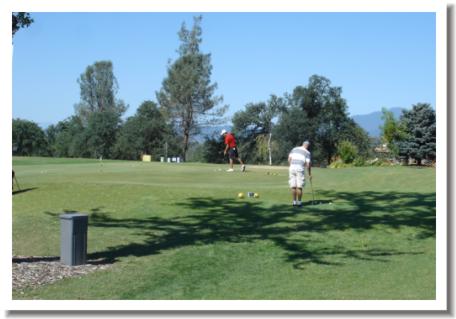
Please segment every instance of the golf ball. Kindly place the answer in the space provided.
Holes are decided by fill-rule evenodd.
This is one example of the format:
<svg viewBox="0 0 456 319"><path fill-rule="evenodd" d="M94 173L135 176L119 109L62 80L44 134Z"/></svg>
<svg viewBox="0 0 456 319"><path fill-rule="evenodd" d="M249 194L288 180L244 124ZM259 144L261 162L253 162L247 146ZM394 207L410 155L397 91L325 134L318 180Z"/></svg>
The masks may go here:
<svg viewBox="0 0 456 319"><path fill-rule="evenodd" d="M255 193L254 196L254 198L259 198L259 194L257 193Z"/></svg>
<svg viewBox="0 0 456 319"><path fill-rule="evenodd" d="M238 193L238 198L242 198L240 199L244 198L244 194L241 192L242 193Z"/></svg>

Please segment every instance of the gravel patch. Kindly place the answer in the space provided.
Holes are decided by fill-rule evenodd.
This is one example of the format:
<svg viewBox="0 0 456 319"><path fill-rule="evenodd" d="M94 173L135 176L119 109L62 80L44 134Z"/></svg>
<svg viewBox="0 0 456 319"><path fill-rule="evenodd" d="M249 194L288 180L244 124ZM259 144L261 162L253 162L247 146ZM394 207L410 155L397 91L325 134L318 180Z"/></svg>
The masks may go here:
<svg viewBox="0 0 456 319"><path fill-rule="evenodd" d="M80 277L92 272L110 268L112 264L107 263L102 260L89 260L86 265L70 266L60 263L60 257L50 256L15 256L12 260L12 284L13 290L21 291L25 288L33 288L52 283L65 278L72 277Z"/></svg>

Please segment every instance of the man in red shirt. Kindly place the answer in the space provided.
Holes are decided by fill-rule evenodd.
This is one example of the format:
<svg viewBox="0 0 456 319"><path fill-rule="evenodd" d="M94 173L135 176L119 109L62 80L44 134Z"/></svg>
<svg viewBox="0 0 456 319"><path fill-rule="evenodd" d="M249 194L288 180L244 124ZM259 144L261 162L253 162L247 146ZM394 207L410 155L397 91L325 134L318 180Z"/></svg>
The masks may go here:
<svg viewBox="0 0 456 319"><path fill-rule="evenodd" d="M233 133L227 132L224 128L221 132L221 134L224 138L224 142L226 145L224 152L225 156L228 151L229 159L229 163L230 168L226 171L228 172L232 172L234 171L233 166L233 162L235 158L242 165L241 167L241 171L244 172L245 170L245 166L243 162L240 158L238 154L236 143Z"/></svg>

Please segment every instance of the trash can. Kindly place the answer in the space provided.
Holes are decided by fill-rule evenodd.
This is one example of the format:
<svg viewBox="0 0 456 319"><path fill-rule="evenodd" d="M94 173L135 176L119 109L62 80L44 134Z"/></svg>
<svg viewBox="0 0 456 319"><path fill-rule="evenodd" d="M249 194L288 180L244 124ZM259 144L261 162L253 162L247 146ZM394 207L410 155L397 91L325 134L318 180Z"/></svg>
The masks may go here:
<svg viewBox="0 0 456 319"><path fill-rule="evenodd" d="M68 213L60 215L61 233L60 262L64 264L72 266L85 264L87 257L87 239L88 219L88 215L79 213Z"/></svg>

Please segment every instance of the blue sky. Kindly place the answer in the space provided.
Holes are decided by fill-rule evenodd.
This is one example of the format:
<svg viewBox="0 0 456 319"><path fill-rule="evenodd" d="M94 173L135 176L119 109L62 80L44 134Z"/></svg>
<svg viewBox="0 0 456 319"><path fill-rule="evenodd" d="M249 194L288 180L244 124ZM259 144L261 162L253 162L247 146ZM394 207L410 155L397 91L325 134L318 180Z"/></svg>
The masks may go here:
<svg viewBox="0 0 456 319"><path fill-rule="evenodd" d="M281 95L299 85L306 85L310 76L316 74L329 78L333 85L343 87L343 96L347 101L350 115L364 114L379 110L383 107L410 107L415 103L426 102L435 107L435 13L203 13L203 37L202 52L212 53L212 80L218 83L217 95L223 95L225 104L229 105L228 116L244 108L247 103L267 100L270 94ZM177 33L183 21L191 28L195 13L31 13L35 21L28 29L21 29L14 38L13 73L13 117L31 120L43 125L54 123L74 114L74 106L79 100L79 87L77 79L87 66L99 60L112 60L119 86L118 97L131 106L124 116L132 116L143 100L155 100L155 92L159 90L166 71L168 60L176 58L179 44Z"/></svg>

